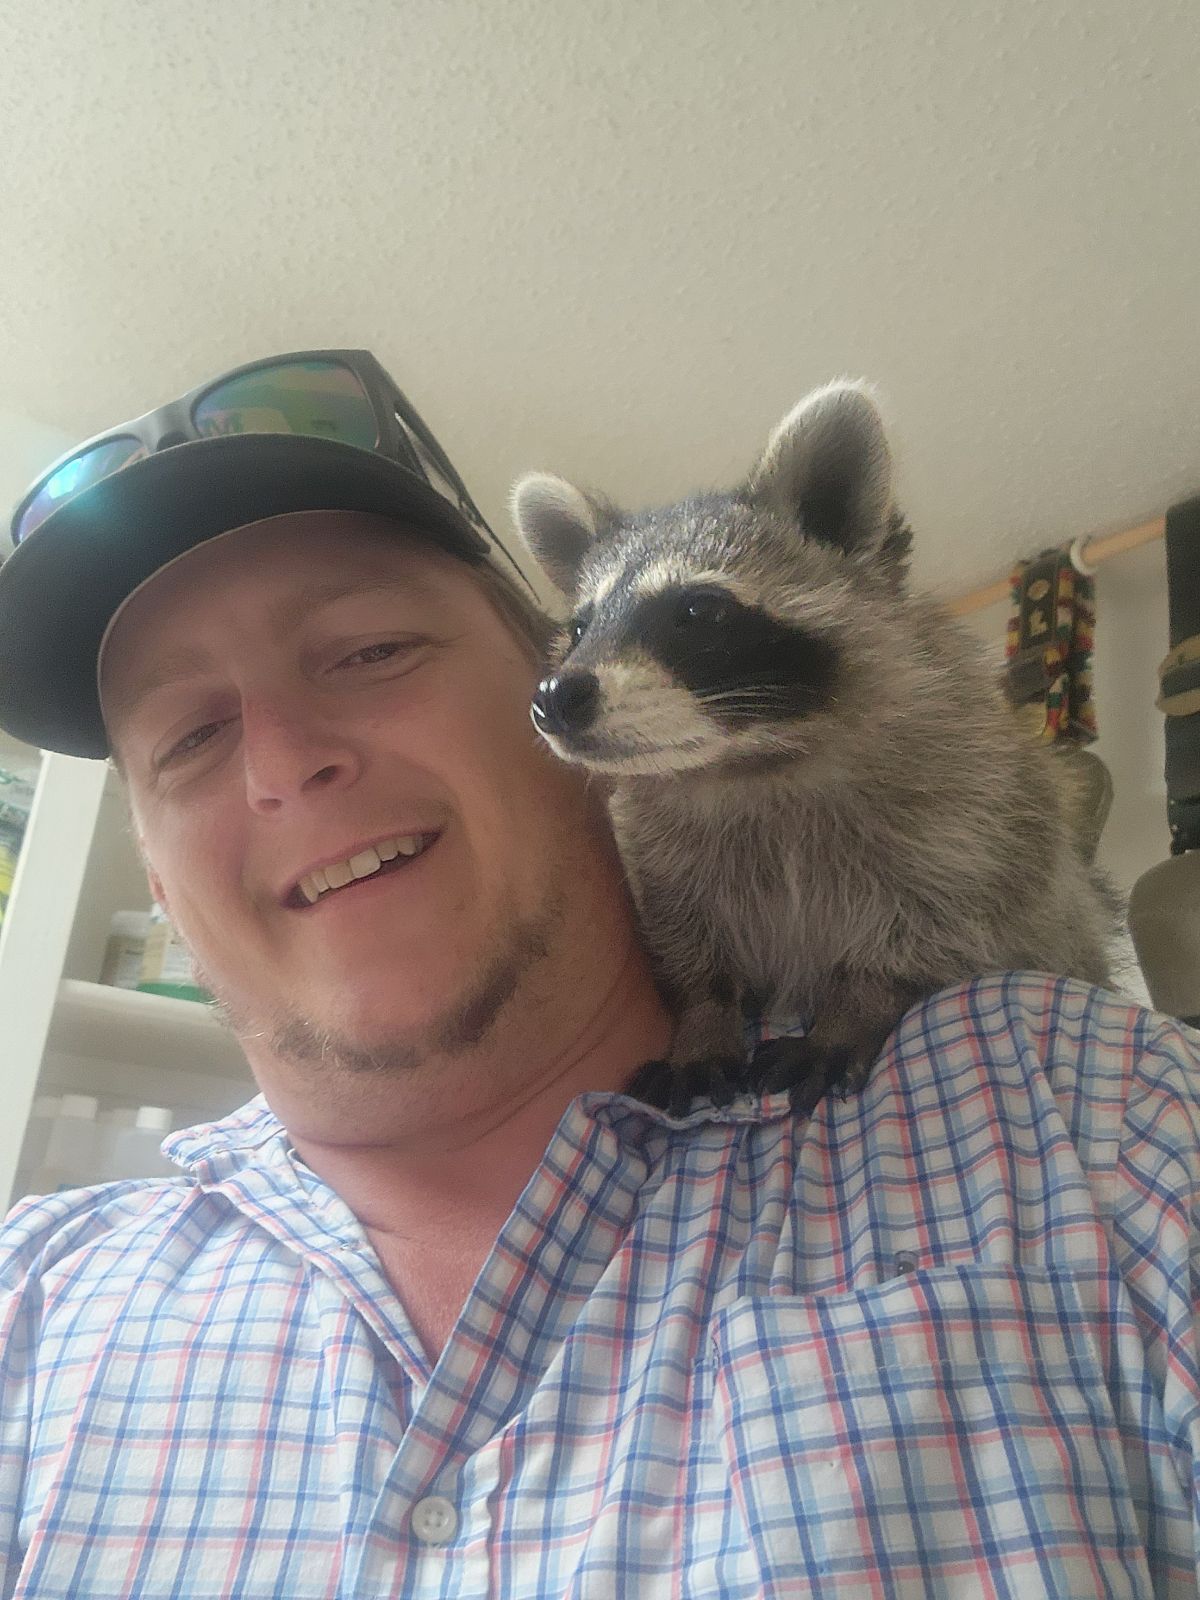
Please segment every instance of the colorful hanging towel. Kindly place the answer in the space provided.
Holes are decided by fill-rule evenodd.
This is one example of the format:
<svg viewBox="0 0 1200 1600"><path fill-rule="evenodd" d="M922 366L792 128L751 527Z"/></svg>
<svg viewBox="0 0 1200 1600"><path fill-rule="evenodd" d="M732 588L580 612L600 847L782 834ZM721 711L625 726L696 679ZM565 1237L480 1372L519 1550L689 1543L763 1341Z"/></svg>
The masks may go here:
<svg viewBox="0 0 1200 1600"><path fill-rule="evenodd" d="M1076 571L1067 548L1043 552L1034 559L1016 564L1011 576L1012 606L1006 636L1006 687L1009 698L1023 717L1028 716L1030 731L1037 742L1049 744L1068 742L1078 747L1092 742L1097 736L1092 667L1095 621L1094 579Z"/></svg>

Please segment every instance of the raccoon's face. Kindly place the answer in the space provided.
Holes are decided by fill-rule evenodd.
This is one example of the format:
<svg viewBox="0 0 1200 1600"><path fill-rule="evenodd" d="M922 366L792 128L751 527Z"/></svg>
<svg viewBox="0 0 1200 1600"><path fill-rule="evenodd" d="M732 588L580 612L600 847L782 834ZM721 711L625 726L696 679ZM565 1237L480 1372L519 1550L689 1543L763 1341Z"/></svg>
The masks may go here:
<svg viewBox="0 0 1200 1600"><path fill-rule="evenodd" d="M514 494L515 517L528 546L574 607L562 646L531 707L534 723L558 755L615 777L761 768L833 751L852 737L857 705L868 703L879 676L868 622L871 597L898 587L907 539L890 507L887 452L878 415L860 387L841 385L819 392L785 419L748 484L733 494L703 496L631 518L585 496L562 480L541 475L522 480Z"/></svg>
<svg viewBox="0 0 1200 1600"><path fill-rule="evenodd" d="M699 581L665 577L652 569L584 601L570 620L558 666L541 684L531 707L534 724L560 756L615 775L650 775L792 756L803 743L803 723L830 702L838 679L838 653L831 639L814 629L780 619L712 575Z"/></svg>

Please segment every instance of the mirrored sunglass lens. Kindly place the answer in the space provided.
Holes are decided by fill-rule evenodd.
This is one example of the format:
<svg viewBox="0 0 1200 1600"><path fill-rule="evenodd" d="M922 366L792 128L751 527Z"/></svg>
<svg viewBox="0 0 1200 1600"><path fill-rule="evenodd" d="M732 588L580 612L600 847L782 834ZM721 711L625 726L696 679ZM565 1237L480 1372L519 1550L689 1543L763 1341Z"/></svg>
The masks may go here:
<svg viewBox="0 0 1200 1600"><path fill-rule="evenodd" d="M68 500L147 454L146 449L137 438L126 436L105 441L67 461L49 477L23 511L15 530L15 541L19 543Z"/></svg>
<svg viewBox="0 0 1200 1600"><path fill-rule="evenodd" d="M327 438L371 449L378 444L378 431L373 408L363 385L347 366L330 361L303 361L264 367L227 381L208 391L193 407L193 421L202 437L246 433L289 433Z"/></svg>

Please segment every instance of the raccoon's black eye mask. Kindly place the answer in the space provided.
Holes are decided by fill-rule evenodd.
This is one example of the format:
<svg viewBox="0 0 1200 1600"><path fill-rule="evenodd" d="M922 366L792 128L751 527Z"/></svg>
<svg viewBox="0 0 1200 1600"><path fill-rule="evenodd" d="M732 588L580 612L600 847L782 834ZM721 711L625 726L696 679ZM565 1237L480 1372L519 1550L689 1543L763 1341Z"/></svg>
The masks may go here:
<svg viewBox="0 0 1200 1600"><path fill-rule="evenodd" d="M678 629L696 632L705 629L719 630L734 620L741 606L726 590L698 587L684 590L673 596L674 606L671 621ZM589 604L580 610L567 624L569 648L573 648L581 642L593 618L595 605Z"/></svg>

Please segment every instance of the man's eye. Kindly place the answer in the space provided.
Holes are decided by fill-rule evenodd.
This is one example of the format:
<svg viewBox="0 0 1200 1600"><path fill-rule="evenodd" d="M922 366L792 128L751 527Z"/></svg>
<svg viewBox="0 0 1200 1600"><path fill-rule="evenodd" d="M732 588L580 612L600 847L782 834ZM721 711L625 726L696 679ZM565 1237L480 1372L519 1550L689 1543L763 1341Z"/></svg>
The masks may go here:
<svg viewBox="0 0 1200 1600"><path fill-rule="evenodd" d="M185 735L170 748L162 758L160 765L164 765L178 758L191 754L205 743L224 726L224 722L211 722L199 726Z"/></svg>
<svg viewBox="0 0 1200 1600"><path fill-rule="evenodd" d="M363 647L339 661L338 666L371 665L389 660L411 645L408 641L388 640Z"/></svg>

